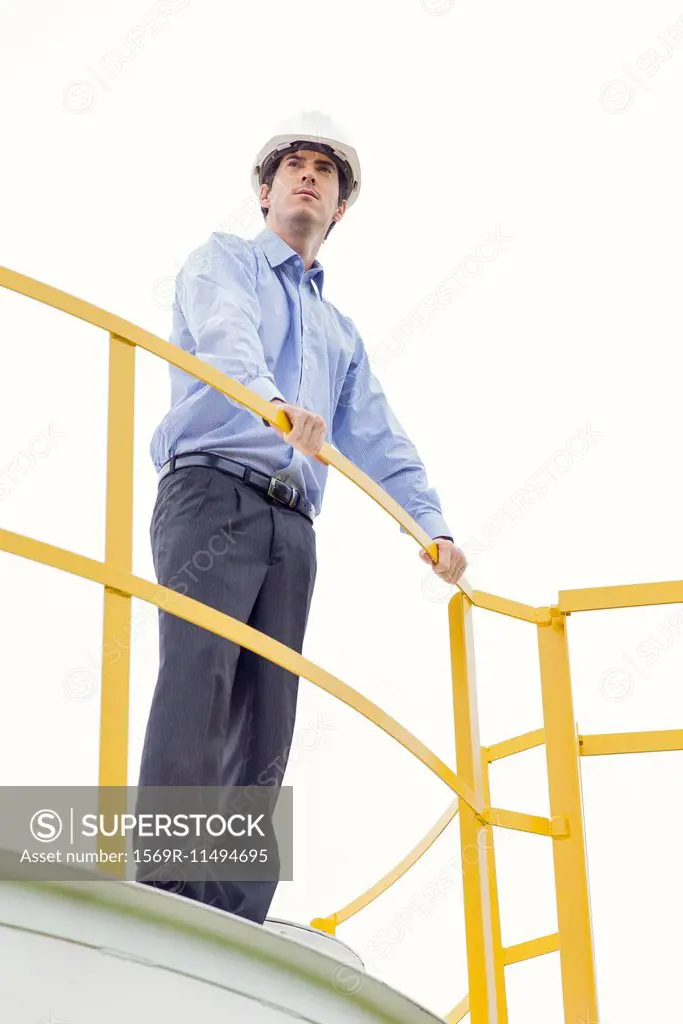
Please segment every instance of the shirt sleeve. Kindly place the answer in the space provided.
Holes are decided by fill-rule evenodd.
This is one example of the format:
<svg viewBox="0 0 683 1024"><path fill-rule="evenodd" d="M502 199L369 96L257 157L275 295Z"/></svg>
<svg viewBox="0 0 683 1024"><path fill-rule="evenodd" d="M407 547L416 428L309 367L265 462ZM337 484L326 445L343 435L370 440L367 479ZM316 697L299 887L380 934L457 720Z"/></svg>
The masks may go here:
<svg viewBox="0 0 683 1024"><path fill-rule="evenodd" d="M241 238L233 235L214 233L207 242L192 253L176 278L176 300L196 345L193 355L251 389L267 401L277 397L286 402L268 367L258 330L260 325L260 308L256 287L256 268L253 256Z"/></svg>
<svg viewBox="0 0 683 1024"><path fill-rule="evenodd" d="M389 405L382 387L372 372L364 344L353 322L346 318L351 327L355 342L354 353L343 383L333 417L331 435L333 445L387 491L433 539L438 536L453 539L453 534L443 516L439 497L435 489L429 487L426 471L416 449ZM401 525L400 532L408 533Z"/></svg>

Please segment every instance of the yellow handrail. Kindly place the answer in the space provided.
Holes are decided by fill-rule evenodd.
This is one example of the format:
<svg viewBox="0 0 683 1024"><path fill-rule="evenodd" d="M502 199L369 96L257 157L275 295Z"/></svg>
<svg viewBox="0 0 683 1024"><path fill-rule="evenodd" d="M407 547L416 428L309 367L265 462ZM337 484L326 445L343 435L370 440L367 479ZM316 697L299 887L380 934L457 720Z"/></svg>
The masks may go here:
<svg viewBox="0 0 683 1024"><path fill-rule="evenodd" d="M4 267L0 267L0 285L101 328L123 341L144 349L209 385L286 432L292 427L285 413L250 389L174 345L127 321L94 305L53 287ZM398 503L371 478L326 441L318 454L322 460L336 469L377 503L436 561L438 557L437 547L433 540ZM470 593L470 587L462 576L456 585L465 593Z"/></svg>
<svg viewBox="0 0 683 1024"><path fill-rule="evenodd" d="M398 880L421 858L439 837L458 813L458 803L456 799L443 813L428 832L413 848L409 853L382 878L358 897L337 911L323 918L317 918L311 921L311 926L334 935L337 927L366 907Z"/></svg>
<svg viewBox="0 0 683 1024"><path fill-rule="evenodd" d="M0 528L0 550L52 567L100 584L122 596L135 597L263 656L294 674L305 678L356 711L375 724L417 758L464 801L478 811L483 809L472 792L442 760L392 717L363 695L335 676L279 641L239 620L187 596L159 584L155 584L114 566L14 532ZM112 781L109 785L121 785Z"/></svg>
<svg viewBox="0 0 683 1024"><path fill-rule="evenodd" d="M0 285L108 330L110 343L105 562L100 562L0 528L0 549L99 583L105 588L103 650L116 645L121 655L112 666L103 661L99 780L105 802L107 788L127 785L130 649L117 640L122 635L130 636L131 600L134 596L247 648L314 683L380 727L440 778L457 796L421 841L383 878L337 912L311 923L329 933L381 895L419 861L459 810L469 994L445 1017L453 1024L470 1012L472 1024L508 1024L504 967L556 950L560 953L565 1021L598 1020L580 777L580 757L604 754L683 750L683 729L593 736L578 735L574 718L566 632L566 618L574 612L680 602L683 598L683 580L559 592L558 604L536 607L474 590L461 578L448 607L449 617L457 771L451 768L402 725L347 684L278 641L219 611L132 573L133 434L135 347L140 347L193 376L286 431L290 424L285 414L242 385L167 342L104 310L11 270L0 268ZM537 629L543 703L543 728L484 747L479 740L472 618L473 606L532 623ZM553 845L559 932L506 948L502 945L493 837L494 826L549 836ZM550 818L490 806L489 764L538 745L545 746L550 794ZM437 546L410 516L370 478L327 443L319 455L370 496L435 559Z"/></svg>

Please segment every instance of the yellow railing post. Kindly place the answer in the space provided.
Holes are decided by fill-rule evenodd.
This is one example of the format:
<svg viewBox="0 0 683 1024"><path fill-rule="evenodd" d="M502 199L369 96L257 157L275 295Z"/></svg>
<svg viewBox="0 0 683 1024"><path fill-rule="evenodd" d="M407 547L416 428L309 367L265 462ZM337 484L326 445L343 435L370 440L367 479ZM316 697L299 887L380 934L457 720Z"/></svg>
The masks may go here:
<svg viewBox="0 0 683 1024"><path fill-rule="evenodd" d="M570 833L564 837L552 837L565 1024L598 1024L598 1010L581 789L579 736L575 725L566 630L566 615L552 607L550 623L538 626L538 638L551 818L566 816Z"/></svg>
<svg viewBox="0 0 683 1024"><path fill-rule="evenodd" d="M497 993L504 985L502 957L496 958L493 919L490 844L486 839L490 828L465 801L460 799L460 828L467 955L468 959L469 1005L472 1024L502 1024L506 1021L505 1010L498 1006ZM480 807L485 805L485 788L478 720L471 603L462 593L456 593L448 605L450 632L457 774L474 792Z"/></svg>
<svg viewBox="0 0 683 1024"><path fill-rule="evenodd" d="M495 832L493 826L488 823L483 830L488 862L488 880L491 911L493 953L494 959L497 1013L496 1024L508 1024L507 1000L505 982L505 962L502 941L494 841ZM488 748L482 748L482 773L483 797L486 805L490 806L490 786Z"/></svg>
<svg viewBox="0 0 683 1024"><path fill-rule="evenodd" d="M135 368L135 345L110 332L107 454L105 563L128 572L132 571L134 414ZM131 627L131 596L105 586L104 596L102 650L99 787L127 787ZM100 789L100 814L125 813L126 807L120 791L117 800L112 800L112 794ZM113 852L122 852L125 845L114 836L101 843L101 848Z"/></svg>

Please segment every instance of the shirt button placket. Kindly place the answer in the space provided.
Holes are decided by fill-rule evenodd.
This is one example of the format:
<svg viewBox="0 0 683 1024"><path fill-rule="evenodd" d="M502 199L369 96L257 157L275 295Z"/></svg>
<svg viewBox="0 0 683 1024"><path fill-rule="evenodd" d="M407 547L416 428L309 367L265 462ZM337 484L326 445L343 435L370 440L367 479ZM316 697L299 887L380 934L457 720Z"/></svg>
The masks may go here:
<svg viewBox="0 0 683 1024"><path fill-rule="evenodd" d="M309 285L308 281L302 276L299 287L299 299L301 311L301 320L302 328L301 339L302 359L300 389L300 404L305 408L309 408L308 389L309 384L308 333L308 316L307 305L305 295L305 290Z"/></svg>

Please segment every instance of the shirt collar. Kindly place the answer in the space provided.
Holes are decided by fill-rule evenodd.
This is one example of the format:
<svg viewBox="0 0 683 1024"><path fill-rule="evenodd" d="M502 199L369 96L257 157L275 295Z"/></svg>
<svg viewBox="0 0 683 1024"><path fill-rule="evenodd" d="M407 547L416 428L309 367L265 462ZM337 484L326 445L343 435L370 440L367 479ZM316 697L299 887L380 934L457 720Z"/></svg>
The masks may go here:
<svg viewBox="0 0 683 1024"><path fill-rule="evenodd" d="M261 247L271 267L275 268L292 257L299 255L286 241L266 227L256 236L255 240ZM324 268L316 258L309 271L310 280L315 282L318 295L322 298L324 278Z"/></svg>

